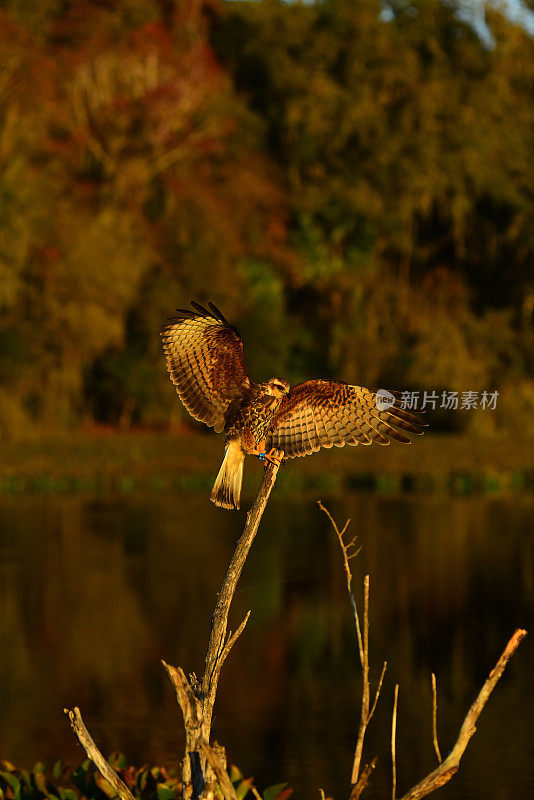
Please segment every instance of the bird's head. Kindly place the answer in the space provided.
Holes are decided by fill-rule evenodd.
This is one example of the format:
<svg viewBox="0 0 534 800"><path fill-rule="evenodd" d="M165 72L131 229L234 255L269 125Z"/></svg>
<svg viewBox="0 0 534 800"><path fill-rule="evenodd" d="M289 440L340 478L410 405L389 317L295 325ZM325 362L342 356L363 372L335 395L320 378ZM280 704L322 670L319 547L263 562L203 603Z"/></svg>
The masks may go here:
<svg viewBox="0 0 534 800"><path fill-rule="evenodd" d="M280 399L289 392L290 388L289 384L286 380L279 378L271 378L265 385L266 393Z"/></svg>

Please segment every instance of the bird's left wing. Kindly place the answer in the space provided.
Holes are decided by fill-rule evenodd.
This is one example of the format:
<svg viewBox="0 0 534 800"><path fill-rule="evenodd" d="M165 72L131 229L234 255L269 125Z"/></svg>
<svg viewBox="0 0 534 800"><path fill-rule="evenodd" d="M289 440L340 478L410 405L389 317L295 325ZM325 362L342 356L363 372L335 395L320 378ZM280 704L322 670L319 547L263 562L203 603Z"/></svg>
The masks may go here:
<svg viewBox="0 0 534 800"><path fill-rule="evenodd" d="M177 310L177 316L169 319L161 332L164 350L167 358L167 365L171 378L184 405L194 418L214 428L218 432L223 430L225 423L225 413L231 402L244 394L252 385L244 365L242 340L237 330L227 322L220 311L210 302L209 310L192 301L195 312L187 310Z"/></svg>
<svg viewBox="0 0 534 800"><path fill-rule="evenodd" d="M322 447L378 443L387 446L392 438L402 443L410 443L410 439L396 429L400 428L412 434L421 434L426 426L418 417L400 408L398 396L395 405L385 409L376 392L367 388L349 385L343 382L322 380L310 380L291 388L289 394L285 396L266 436L266 447L284 451L286 458L307 455L317 451Z"/></svg>

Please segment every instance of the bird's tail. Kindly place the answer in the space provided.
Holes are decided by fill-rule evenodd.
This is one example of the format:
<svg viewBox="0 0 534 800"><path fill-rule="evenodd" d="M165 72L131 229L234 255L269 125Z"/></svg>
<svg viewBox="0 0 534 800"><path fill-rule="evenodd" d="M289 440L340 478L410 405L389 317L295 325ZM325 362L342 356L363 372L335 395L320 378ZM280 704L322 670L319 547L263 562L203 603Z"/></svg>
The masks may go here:
<svg viewBox="0 0 534 800"><path fill-rule="evenodd" d="M226 447L226 451L223 461L212 490L210 498L216 505L227 509L240 508L240 497L243 474L243 465L245 454L238 442L230 442Z"/></svg>

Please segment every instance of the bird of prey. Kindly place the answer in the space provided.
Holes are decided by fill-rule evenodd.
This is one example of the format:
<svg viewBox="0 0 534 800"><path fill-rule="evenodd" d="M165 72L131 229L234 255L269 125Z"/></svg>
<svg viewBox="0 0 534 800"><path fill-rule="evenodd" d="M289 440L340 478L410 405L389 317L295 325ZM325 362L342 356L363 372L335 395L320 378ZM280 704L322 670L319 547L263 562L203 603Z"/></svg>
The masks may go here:
<svg viewBox="0 0 534 800"><path fill-rule="evenodd" d="M291 387L283 378L274 378L259 384L252 381L245 368L242 341L238 332L211 302L208 309L192 301L194 311L177 309L176 316L168 319L161 332L170 376L185 407L194 418L225 434L225 455L211 494L211 500L219 507L239 509L245 455L250 454L269 461L305 456L325 447L377 443L385 446L393 439L406 444L412 443L398 428L413 434L421 434L424 424L414 415L396 405L384 406L376 391L338 381L313 379ZM394 400L400 393L390 393L389 397Z"/></svg>

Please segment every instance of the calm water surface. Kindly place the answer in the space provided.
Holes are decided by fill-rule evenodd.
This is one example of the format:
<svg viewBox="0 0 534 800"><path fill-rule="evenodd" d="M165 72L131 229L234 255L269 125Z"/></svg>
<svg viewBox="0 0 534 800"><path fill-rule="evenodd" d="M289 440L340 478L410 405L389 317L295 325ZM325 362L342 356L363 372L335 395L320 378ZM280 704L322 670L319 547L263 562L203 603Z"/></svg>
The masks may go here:
<svg viewBox="0 0 534 800"><path fill-rule="evenodd" d="M79 705L89 728L105 753L120 748L133 763L174 764L182 755L181 717L159 659L201 673L209 624L218 589L245 515L216 510L202 497L159 496L148 499L90 500L79 497L1 500L0 514L0 756L26 767L41 759L50 764L58 758L77 764L83 756L61 712L65 705ZM398 722L398 793L402 793L435 766L431 737L431 671L438 675L440 749L447 752L473 699L516 626L532 628L534 601L534 503L532 498L391 498L356 493L327 503L340 523L350 516L363 550L353 563L357 587L367 571L371 576L371 656L375 681L385 658L389 662L381 700L368 734L367 757L380 756L368 798L390 797L389 735L394 684L400 683ZM231 623L234 629L249 608L253 610L247 629L224 666L216 709L214 736L226 745L229 757L262 786L288 779L298 799L319 797L318 786L338 799L346 797L358 720L360 675L355 638L337 541L313 499L293 501L273 496L234 600ZM445 800L530 799L534 796L534 633L532 629L487 705L458 775L439 795Z"/></svg>

